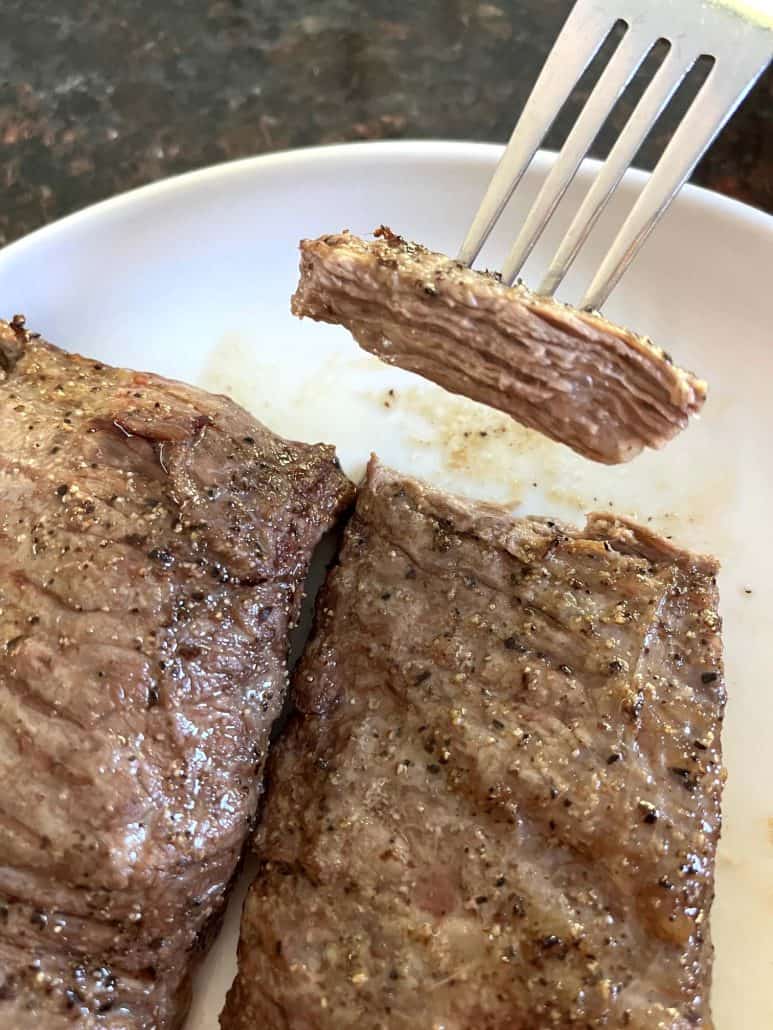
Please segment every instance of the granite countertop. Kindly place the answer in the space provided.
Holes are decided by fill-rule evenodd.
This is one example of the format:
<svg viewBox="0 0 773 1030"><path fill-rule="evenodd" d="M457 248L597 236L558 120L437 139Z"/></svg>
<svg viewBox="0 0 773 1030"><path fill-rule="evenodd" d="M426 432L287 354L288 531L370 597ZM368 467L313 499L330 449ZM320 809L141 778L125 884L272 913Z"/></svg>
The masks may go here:
<svg viewBox="0 0 773 1030"><path fill-rule="evenodd" d="M505 140L571 4L570 0L325 0L304 3L299 0L14 0L3 0L0 12L0 244L7 243L51 220L125 189L203 165L273 150L339 141L396 138ZM766 74L696 171L694 181L773 212L773 74ZM666 117L645 145L636 163L651 168L675 119ZM624 98L593 150L602 155L630 109L631 96ZM574 101L546 140L555 148L579 106ZM577 95L588 95L584 79Z"/></svg>

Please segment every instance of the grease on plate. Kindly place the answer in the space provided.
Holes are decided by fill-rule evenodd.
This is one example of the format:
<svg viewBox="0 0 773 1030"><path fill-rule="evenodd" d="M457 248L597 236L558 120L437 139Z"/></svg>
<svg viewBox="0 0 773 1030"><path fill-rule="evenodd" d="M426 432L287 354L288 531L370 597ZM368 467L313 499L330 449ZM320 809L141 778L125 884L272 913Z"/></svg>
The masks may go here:
<svg viewBox="0 0 773 1030"><path fill-rule="evenodd" d="M257 345L241 333L227 333L215 344L200 381L205 387L227 393L282 435L311 442L325 440L335 444L347 473L356 481L362 474L370 451L376 451L384 461L455 492L495 502L522 513L539 513L581 523L590 510L607 510L636 519L667 537L699 550L713 550L721 559L735 549L739 527L722 519L718 499L735 494L734 469L727 464L714 476L711 450L701 455L701 437L694 426L688 431L691 459L680 463L677 477L657 452L646 452L627 465L607 466L593 463L493 409L449 392L359 350L341 331L324 332L332 327L314 326L315 350L305 346L298 360L256 361ZM684 447L681 438L668 445L672 457Z"/></svg>

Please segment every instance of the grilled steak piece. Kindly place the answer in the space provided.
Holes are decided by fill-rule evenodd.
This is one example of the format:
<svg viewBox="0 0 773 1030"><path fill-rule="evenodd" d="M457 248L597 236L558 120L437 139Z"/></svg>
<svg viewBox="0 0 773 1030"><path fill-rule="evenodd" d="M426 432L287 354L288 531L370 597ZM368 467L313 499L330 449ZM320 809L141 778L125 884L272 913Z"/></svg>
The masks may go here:
<svg viewBox="0 0 773 1030"><path fill-rule="evenodd" d="M514 519L499 508L457 500L372 464L340 556L318 605L316 632L295 677L296 714L269 761L269 793L256 847L263 862L244 909L239 974L220 1022L226 1030L443 1027L447 1030L535 1030L540 1027L710 1028L709 991L712 951L708 927L723 778L719 740L724 694L714 560L689 554L624 520L593 514L582 531L539 518Z"/></svg>
<svg viewBox="0 0 773 1030"><path fill-rule="evenodd" d="M301 242L301 280L291 303L294 314L346 326L361 346L385 361L417 373L450 390L499 409L523 423L597 461L612 464L630 460L645 447L659 448L686 426L690 415L700 411L706 396L706 383L674 365L667 354L648 340L592 314L534 295L523 286L506 287L492 274L473 271L448 258L405 240L382 227L373 241L366 242L346 232Z"/></svg>
<svg viewBox="0 0 773 1030"><path fill-rule="evenodd" d="M116 369L61 351L33 337L19 320L0 324L0 970L0 1027L45 1030L72 1026L131 1030L178 1027L187 1006L190 968L219 912L255 813L268 734L285 692L287 633L297 614L307 564L316 541L351 500L351 487L337 467L332 448L291 443L278 438L231 401L157 376Z"/></svg>

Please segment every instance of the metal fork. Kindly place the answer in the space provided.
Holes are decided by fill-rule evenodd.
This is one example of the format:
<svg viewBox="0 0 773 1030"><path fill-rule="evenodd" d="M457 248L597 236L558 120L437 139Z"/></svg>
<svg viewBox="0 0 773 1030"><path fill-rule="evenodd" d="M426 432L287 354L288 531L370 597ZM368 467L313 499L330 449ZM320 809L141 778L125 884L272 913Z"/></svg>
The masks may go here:
<svg viewBox="0 0 773 1030"><path fill-rule="evenodd" d="M579 79L616 25L623 29L622 36L570 132L502 268L502 280L511 285L547 225L594 140L631 78L658 42L669 49L608 154L536 292L551 296L557 289L651 128L682 82L701 57L713 60L713 66L663 153L581 301L583 308L600 309L697 163L773 57L773 13L740 13L754 4L752 0L732 8L732 0L577 0L536 82L462 246L458 259L468 266L474 261L551 125ZM760 9L767 0L756 0Z"/></svg>

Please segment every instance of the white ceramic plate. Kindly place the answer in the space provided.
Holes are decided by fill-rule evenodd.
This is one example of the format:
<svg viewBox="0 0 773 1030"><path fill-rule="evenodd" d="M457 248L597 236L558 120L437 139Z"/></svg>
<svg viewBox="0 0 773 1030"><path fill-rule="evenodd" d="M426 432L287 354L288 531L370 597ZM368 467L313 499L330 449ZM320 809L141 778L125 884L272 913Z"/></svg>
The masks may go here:
<svg viewBox="0 0 773 1030"><path fill-rule="evenodd" d="M209 169L118 197L33 234L0 253L1 313L25 312L30 326L62 345L123 365L153 370L232 394L275 430L295 438L335 442L348 472L358 477L371 449L399 468L451 488L509 503L522 512L551 513L578 520L587 509L610 507L637 517L688 546L713 551L724 562L721 583L730 700L725 735L728 780L713 926L717 950L713 1007L719 1030L758 1030L773 1026L773 698L770 687L773 561L769 528L773 511L773 401L773 335L770 324L773 218L695 188L683 192L605 309L608 315L648 334L711 382L712 392L703 418L661 453L647 453L625 467L598 467L493 413L382 365L359 350L344 330L291 319L288 301L296 280L298 238L347 227L364 234L381 222L443 251L456 250L501 150L496 146L474 144L400 142L344 146L281 154ZM234 967L240 892L236 892L224 932L198 978L190 1030L213 1030ZM643 180L639 173L628 176L561 294L575 301ZM497 267L552 158L540 154L483 253L483 263ZM536 281L595 166L588 163L560 209L558 220L529 261L525 279Z"/></svg>

